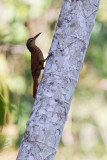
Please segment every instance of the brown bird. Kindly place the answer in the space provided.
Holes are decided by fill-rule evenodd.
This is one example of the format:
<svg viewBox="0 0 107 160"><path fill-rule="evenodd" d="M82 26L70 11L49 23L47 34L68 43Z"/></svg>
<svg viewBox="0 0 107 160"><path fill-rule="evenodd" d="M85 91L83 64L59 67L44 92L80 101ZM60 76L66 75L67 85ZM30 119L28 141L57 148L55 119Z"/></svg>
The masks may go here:
<svg viewBox="0 0 107 160"><path fill-rule="evenodd" d="M50 56L50 55L46 57L48 58L44 59L43 54L39 47L36 46L35 43L36 38L41 34L41 32L39 33L35 36L31 38L28 39L26 43L26 45L28 49L31 53L31 71L34 83L33 81L33 97L35 98L37 90L38 84L38 79L40 75L42 69L44 69L44 63Z"/></svg>

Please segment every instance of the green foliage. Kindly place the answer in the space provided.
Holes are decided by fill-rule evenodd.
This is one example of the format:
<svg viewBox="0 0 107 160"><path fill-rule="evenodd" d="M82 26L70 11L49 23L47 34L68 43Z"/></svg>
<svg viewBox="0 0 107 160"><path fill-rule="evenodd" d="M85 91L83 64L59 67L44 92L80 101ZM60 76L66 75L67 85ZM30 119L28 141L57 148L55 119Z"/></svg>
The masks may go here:
<svg viewBox="0 0 107 160"><path fill-rule="evenodd" d="M102 25L100 22L96 22L95 25L94 30L93 28L93 33L91 37L90 44L88 50L89 55L88 53L86 57L86 62L90 62L93 67L95 67L100 76L102 76L106 78L107 76L107 69L106 71L107 65L107 53L106 48L107 48L106 44L107 38L107 34L106 30L107 28L107 24L103 23L105 24L102 23Z"/></svg>
<svg viewBox="0 0 107 160"><path fill-rule="evenodd" d="M4 147L4 145L6 141L6 136L4 135L0 135L0 150L1 152Z"/></svg>
<svg viewBox="0 0 107 160"><path fill-rule="evenodd" d="M0 96L0 126L3 126L5 122L6 118L6 110L7 106L2 96Z"/></svg>
<svg viewBox="0 0 107 160"><path fill-rule="evenodd" d="M51 4L53 0L42 0L38 1L34 1L36 2L32 5L31 3L30 6L31 4L30 9L30 16L33 18L37 18L41 16L41 14L43 14L46 9L48 9ZM35 13L35 9L36 7L36 11Z"/></svg>
<svg viewBox="0 0 107 160"><path fill-rule="evenodd" d="M5 80L5 78L8 78L8 75L7 64L6 60L4 56L0 55L0 126L4 126L2 125L6 124L6 120L8 116L9 111L8 98L8 88L7 84Z"/></svg>

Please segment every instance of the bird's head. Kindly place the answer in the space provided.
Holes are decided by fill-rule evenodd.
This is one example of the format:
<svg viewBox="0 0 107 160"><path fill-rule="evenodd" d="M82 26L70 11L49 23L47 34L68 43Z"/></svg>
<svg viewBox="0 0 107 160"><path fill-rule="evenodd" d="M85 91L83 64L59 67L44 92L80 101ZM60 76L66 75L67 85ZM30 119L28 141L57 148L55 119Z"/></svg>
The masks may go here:
<svg viewBox="0 0 107 160"><path fill-rule="evenodd" d="M41 34L41 32L39 33L35 36L33 37L28 39L26 43L26 45L30 52L35 46L35 41L37 37Z"/></svg>

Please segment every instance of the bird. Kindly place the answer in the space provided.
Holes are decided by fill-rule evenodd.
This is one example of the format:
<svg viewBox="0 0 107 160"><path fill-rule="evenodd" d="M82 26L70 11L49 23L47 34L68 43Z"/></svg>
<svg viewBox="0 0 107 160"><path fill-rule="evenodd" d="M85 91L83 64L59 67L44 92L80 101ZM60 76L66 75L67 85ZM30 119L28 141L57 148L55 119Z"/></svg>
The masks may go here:
<svg viewBox="0 0 107 160"><path fill-rule="evenodd" d="M26 45L31 54L31 71L33 79L33 98L37 97L36 96L38 85L38 79L40 75L42 69L44 69L44 63L50 56L49 54L45 60L43 54L41 50L35 43L35 42L37 38L41 33L41 32L37 34L33 37L28 39L26 43Z"/></svg>

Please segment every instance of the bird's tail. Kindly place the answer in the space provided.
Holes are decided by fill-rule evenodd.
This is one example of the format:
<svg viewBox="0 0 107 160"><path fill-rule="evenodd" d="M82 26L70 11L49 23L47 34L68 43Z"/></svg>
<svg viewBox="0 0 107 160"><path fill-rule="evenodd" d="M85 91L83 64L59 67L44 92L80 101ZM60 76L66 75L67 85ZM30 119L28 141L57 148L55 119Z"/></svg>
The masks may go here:
<svg viewBox="0 0 107 160"><path fill-rule="evenodd" d="M38 85L38 80L36 76L34 77L33 90L33 98L37 97L36 96Z"/></svg>

